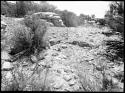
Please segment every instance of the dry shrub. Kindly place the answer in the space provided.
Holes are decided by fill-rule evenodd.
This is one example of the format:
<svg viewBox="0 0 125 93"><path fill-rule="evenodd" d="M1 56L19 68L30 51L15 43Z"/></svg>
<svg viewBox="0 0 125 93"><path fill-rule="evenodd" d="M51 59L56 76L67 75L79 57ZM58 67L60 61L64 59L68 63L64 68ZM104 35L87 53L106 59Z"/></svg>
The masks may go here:
<svg viewBox="0 0 125 93"><path fill-rule="evenodd" d="M25 24L16 24L15 26L11 25L13 26L9 28L13 29L10 31L8 31L7 36L6 44L9 48L9 51L11 55L14 55L24 50L28 50L26 51L30 53L27 54L35 53L35 50L38 50L39 52L44 48L46 47L46 41L43 40L44 35L46 31L47 30L45 21L43 21L39 19L33 19L29 17L27 18L25 18L24 23Z"/></svg>
<svg viewBox="0 0 125 93"><path fill-rule="evenodd" d="M108 53L106 54L108 59L112 61L121 59L122 61L124 57L123 58L124 50L124 42L120 41L107 41L106 44L108 47L106 51Z"/></svg>
<svg viewBox="0 0 125 93"><path fill-rule="evenodd" d="M41 50L47 46L46 43L47 45L47 41L45 40L45 36L44 38L47 29L47 25L46 25L45 21L44 21L40 19L33 19L29 17L27 17L25 21L25 25L30 28L31 28L32 33L34 34L33 41L34 42L32 42L35 48L36 49Z"/></svg>
<svg viewBox="0 0 125 93"><path fill-rule="evenodd" d="M13 30L13 31L8 34L8 37L7 44L10 48L10 54L13 55L18 53L30 47L32 43L32 34L29 28L24 27L26 26L20 25L16 25L16 26Z"/></svg>

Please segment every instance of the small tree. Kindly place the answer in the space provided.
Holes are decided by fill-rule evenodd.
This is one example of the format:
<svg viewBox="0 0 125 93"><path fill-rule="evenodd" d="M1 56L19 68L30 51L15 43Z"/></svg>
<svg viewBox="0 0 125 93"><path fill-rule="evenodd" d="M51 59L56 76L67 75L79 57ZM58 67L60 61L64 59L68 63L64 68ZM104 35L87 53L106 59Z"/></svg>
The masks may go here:
<svg viewBox="0 0 125 93"><path fill-rule="evenodd" d="M79 22L79 20L78 16L75 16L77 15L72 12L70 12L66 10L64 10L63 12L62 10L61 17L64 23L67 27L74 27L78 26Z"/></svg>
<svg viewBox="0 0 125 93"><path fill-rule="evenodd" d="M23 17L26 13L26 11L25 8L26 10L25 3L24 1L16 1L16 17Z"/></svg>
<svg viewBox="0 0 125 93"><path fill-rule="evenodd" d="M124 41L124 2L122 1L114 1L110 4L109 8L110 6L110 10L108 11L107 12L105 16L105 19L110 28L114 29L113 30L113 33L119 32L120 34L123 38L122 38L123 40L119 41L107 41L108 48L107 51L107 57L108 57L113 60L115 59L116 60L121 59L119 60L123 60L123 56L124 52L123 54L124 47L124 43L123 39ZM112 50L114 51L116 52L112 52Z"/></svg>
<svg viewBox="0 0 125 93"><path fill-rule="evenodd" d="M92 19L95 19L95 15L93 13L91 16Z"/></svg>
<svg viewBox="0 0 125 93"><path fill-rule="evenodd" d="M115 30L113 31L120 32L123 36L124 32L124 2L120 1L113 1L110 5L110 10L106 12L108 13L105 14L105 18L108 25L113 29Z"/></svg>

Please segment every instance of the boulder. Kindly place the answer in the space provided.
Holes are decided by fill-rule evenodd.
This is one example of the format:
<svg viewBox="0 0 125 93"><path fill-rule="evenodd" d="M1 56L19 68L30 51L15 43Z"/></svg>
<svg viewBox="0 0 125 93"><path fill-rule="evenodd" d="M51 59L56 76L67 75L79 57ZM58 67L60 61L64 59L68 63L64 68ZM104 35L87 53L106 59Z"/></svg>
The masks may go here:
<svg viewBox="0 0 125 93"><path fill-rule="evenodd" d="M1 39L2 41L5 37L4 34L5 36L7 24L3 21L1 21Z"/></svg>
<svg viewBox="0 0 125 93"><path fill-rule="evenodd" d="M5 61L2 65L2 70L5 71L9 71L13 69L14 68L12 64L12 63Z"/></svg>
<svg viewBox="0 0 125 93"><path fill-rule="evenodd" d="M1 54L1 59L5 60L9 60L11 58L7 51L2 51Z"/></svg>
<svg viewBox="0 0 125 93"><path fill-rule="evenodd" d="M4 31L7 25L4 21L1 21L1 31L3 29Z"/></svg>
<svg viewBox="0 0 125 93"><path fill-rule="evenodd" d="M7 24L3 21L1 21L1 42L5 37L6 30Z"/></svg>
<svg viewBox="0 0 125 93"><path fill-rule="evenodd" d="M39 13L35 13L30 16L26 16L26 18L30 18L29 17L33 19L33 20L40 19L46 20L46 21L50 23L48 24L52 23L50 24L55 24L53 25L58 27L62 27L66 26L64 25L62 20L60 16L58 14L50 12L37 12Z"/></svg>

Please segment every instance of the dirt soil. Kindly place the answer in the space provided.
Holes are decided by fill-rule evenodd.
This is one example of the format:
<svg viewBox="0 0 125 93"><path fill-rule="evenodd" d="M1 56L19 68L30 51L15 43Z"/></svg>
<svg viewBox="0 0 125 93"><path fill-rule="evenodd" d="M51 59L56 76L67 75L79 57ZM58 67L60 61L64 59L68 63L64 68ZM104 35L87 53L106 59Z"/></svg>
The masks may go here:
<svg viewBox="0 0 125 93"><path fill-rule="evenodd" d="M109 40L120 41L121 37L117 35L105 36L107 35L102 34L102 32L107 32L111 30L107 27L103 27L101 28L94 26L89 26L87 27L69 27L71 28L65 27L49 27L46 34L44 39L50 43L50 48L48 49L43 50L37 57L33 54L30 60L30 58L26 57L19 59L12 63L5 60L2 58L7 58L8 56L6 53L2 52L1 55L2 59L1 60L2 69L1 74L2 72L2 77L1 90L4 91L11 91L9 90L16 91L94 91L123 91L123 78L119 78L121 77L125 77L123 76L124 70L124 63L119 61L115 62L108 60L104 54L106 53L107 46L105 42ZM31 61L31 59L35 62L33 64ZM9 27L8 29L13 30L12 26L11 29ZM117 76L122 75L119 77ZM120 64L115 64L118 63Z"/></svg>

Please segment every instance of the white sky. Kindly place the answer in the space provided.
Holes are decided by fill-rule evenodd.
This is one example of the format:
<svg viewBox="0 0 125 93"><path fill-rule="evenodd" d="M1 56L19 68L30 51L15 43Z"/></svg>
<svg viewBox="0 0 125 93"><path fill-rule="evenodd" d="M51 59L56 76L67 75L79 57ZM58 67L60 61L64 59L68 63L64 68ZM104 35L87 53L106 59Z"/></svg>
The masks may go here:
<svg viewBox="0 0 125 93"><path fill-rule="evenodd" d="M95 14L96 18L103 18L105 14L106 11L109 10L109 5L110 1L49 1L47 2L53 5L57 6L57 9L64 10L68 10L72 12L73 12L78 15L82 13L88 15L90 15Z"/></svg>
<svg viewBox="0 0 125 93"><path fill-rule="evenodd" d="M53 5L57 7L57 9L62 10L67 10L73 12L77 15L81 14L90 15L95 14L95 17L98 18L104 18L104 16L107 10L109 10L109 4L112 2L110 1L47 1L48 3ZM38 1L34 1L37 2L38 4ZM13 2L15 1L10 1Z"/></svg>

